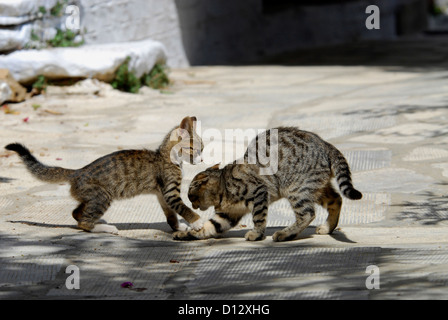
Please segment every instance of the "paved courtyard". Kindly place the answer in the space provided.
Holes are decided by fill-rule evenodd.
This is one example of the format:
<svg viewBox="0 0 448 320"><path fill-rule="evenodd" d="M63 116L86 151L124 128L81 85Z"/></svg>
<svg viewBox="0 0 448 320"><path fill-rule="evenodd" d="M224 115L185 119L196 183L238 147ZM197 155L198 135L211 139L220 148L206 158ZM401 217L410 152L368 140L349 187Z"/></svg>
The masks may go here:
<svg viewBox="0 0 448 320"><path fill-rule="evenodd" d="M172 87L161 92L146 88L136 95L119 92L103 84L67 87L50 87L46 93L0 111L0 146L16 141L26 144L43 163L77 169L107 153L128 148L156 148L165 134L185 116L196 116L201 122L202 132L213 127L224 135L225 129L261 129L279 126L297 126L317 133L338 147L345 155L352 169L354 186L365 195L360 201L344 200L339 227L332 235L317 235L314 228L327 218L322 210L318 210L316 219L297 242L273 243L271 234L293 222L294 216L287 203L280 201L270 207L266 240L255 243L244 241L244 234L252 225L250 214L222 238L190 242L176 242L154 195L114 202L104 218L119 229L119 235L91 234L78 230L71 214L76 204L69 194L69 186L65 184L46 184L33 179L16 155L3 149L0 154L0 299L363 299L448 299L448 52L446 40L432 42L416 40L375 46L361 45L339 50L329 59L319 50L285 58L285 65L195 67L171 70ZM80 289L66 288L66 268L72 265L79 267ZM185 193L193 176L206 166L184 165L183 200L190 205ZM372 265L379 289L369 288ZM133 282L133 289L120 287L123 282ZM213 214L212 210L200 213L205 220Z"/></svg>

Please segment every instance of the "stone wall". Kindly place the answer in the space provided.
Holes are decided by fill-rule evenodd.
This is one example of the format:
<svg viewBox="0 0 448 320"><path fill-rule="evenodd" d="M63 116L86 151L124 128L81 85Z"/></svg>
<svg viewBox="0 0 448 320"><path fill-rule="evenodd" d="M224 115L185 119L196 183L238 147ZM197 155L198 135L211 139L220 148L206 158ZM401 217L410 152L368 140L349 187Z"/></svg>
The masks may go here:
<svg viewBox="0 0 448 320"><path fill-rule="evenodd" d="M80 8L81 27L86 44L98 44L115 42L125 42L148 39L159 41L165 46L168 58L168 65L175 67L182 67L190 65L255 63L274 55L303 48L333 44L347 43L360 40L393 39L402 34L421 32L425 27L425 8L426 0L358 0L334 1L286 0L280 1L262 0L68 0ZM31 30L38 24L49 29L62 25L67 16L49 20L43 24L38 12L41 5L48 10L58 3L67 0L0 0L0 51L10 51L23 47L29 41ZM381 28L377 30L369 30L365 27L366 7L373 4L381 9ZM54 30L45 34L54 36Z"/></svg>
<svg viewBox="0 0 448 320"><path fill-rule="evenodd" d="M58 2L72 4L79 6L81 27L86 44L97 44L135 41L149 39L161 42L166 47L168 56L168 64L172 66L184 66L188 65L181 40L176 7L171 0L77 0L0 0L0 51L7 52L25 47L30 42L31 31L40 28L46 29L41 33L50 37L55 35L54 28L64 28L65 21L69 16L63 12L61 17L54 17L47 14L44 20L39 12L41 6L49 12Z"/></svg>
<svg viewBox="0 0 448 320"><path fill-rule="evenodd" d="M79 0L81 9L82 25L86 29L85 38L86 43L99 43L122 42L141 40L149 38L163 43L166 49L169 65L179 67L188 65L181 38L178 15L174 1L170 0L114 0L110 1L102 0Z"/></svg>

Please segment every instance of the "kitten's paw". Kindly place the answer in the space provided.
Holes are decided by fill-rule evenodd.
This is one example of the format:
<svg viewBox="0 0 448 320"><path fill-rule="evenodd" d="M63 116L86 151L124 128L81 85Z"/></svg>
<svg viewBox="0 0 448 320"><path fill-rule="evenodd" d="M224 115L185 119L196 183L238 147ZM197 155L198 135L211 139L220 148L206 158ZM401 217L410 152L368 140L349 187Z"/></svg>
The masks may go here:
<svg viewBox="0 0 448 320"><path fill-rule="evenodd" d="M118 235L119 231L118 230L115 226L106 224L98 224L94 226L94 228L89 232L98 233L108 233Z"/></svg>
<svg viewBox="0 0 448 320"><path fill-rule="evenodd" d="M198 238L192 235L191 231L177 231L173 233L173 239L176 240L198 240Z"/></svg>
<svg viewBox="0 0 448 320"><path fill-rule="evenodd" d="M329 229L328 225L324 224L321 225L316 228L316 233L319 234L323 235L328 234L330 233L330 229Z"/></svg>
<svg viewBox="0 0 448 320"><path fill-rule="evenodd" d="M245 239L248 241L258 241L266 239L264 233L260 233L254 230L253 230L246 232Z"/></svg>
<svg viewBox="0 0 448 320"><path fill-rule="evenodd" d="M176 231L188 231L192 229L186 224L184 223L179 223L177 227Z"/></svg>
<svg viewBox="0 0 448 320"><path fill-rule="evenodd" d="M203 228L204 222L203 223L202 219L197 219L199 220L194 221L196 222L190 223L190 227L194 230L197 231Z"/></svg>
<svg viewBox="0 0 448 320"><path fill-rule="evenodd" d="M277 242L288 241L293 240L297 238L298 234L293 233L293 234L283 231L278 231L273 234L273 241Z"/></svg>

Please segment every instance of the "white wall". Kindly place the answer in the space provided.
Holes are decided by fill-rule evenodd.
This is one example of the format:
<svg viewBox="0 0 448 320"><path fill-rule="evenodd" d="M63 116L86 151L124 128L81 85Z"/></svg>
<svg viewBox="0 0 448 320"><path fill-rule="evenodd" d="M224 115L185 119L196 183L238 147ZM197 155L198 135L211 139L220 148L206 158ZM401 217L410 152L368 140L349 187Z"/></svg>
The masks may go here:
<svg viewBox="0 0 448 320"><path fill-rule="evenodd" d="M168 65L172 67L182 67L188 65L182 42L176 7L173 0L79 0L81 12L81 20L82 28L86 28L85 39L86 43L98 43L121 42L136 40L140 40L149 38L163 43L167 50L168 60Z"/></svg>

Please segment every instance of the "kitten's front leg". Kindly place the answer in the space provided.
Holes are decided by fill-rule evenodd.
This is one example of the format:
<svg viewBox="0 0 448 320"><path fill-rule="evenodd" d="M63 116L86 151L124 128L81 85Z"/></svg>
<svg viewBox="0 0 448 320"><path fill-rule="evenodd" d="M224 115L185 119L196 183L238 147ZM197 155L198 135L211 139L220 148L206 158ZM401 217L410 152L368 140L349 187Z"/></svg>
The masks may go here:
<svg viewBox="0 0 448 320"><path fill-rule="evenodd" d="M220 235L235 226L239 221L241 217L239 215L235 216L234 215L220 212L217 212L211 219L205 222L203 226L200 230L180 231L174 233L172 237L176 240L198 240L211 238L216 237Z"/></svg>
<svg viewBox="0 0 448 320"><path fill-rule="evenodd" d="M203 227L203 223L199 215L186 206L183 202L180 195L180 183L176 181L173 181L167 185L162 192L164 201L169 210L171 210L176 213L183 217L190 225L193 230L199 230Z"/></svg>
<svg viewBox="0 0 448 320"><path fill-rule="evenodd" d="M268 197L269 197L267 189L265 186L261 185L256 188L254 192L254 199L253 212L252 210L253 215L254 229L246 233L245 239L249 241L257 241L265 239L266 219L268 211Z"/></svg>

